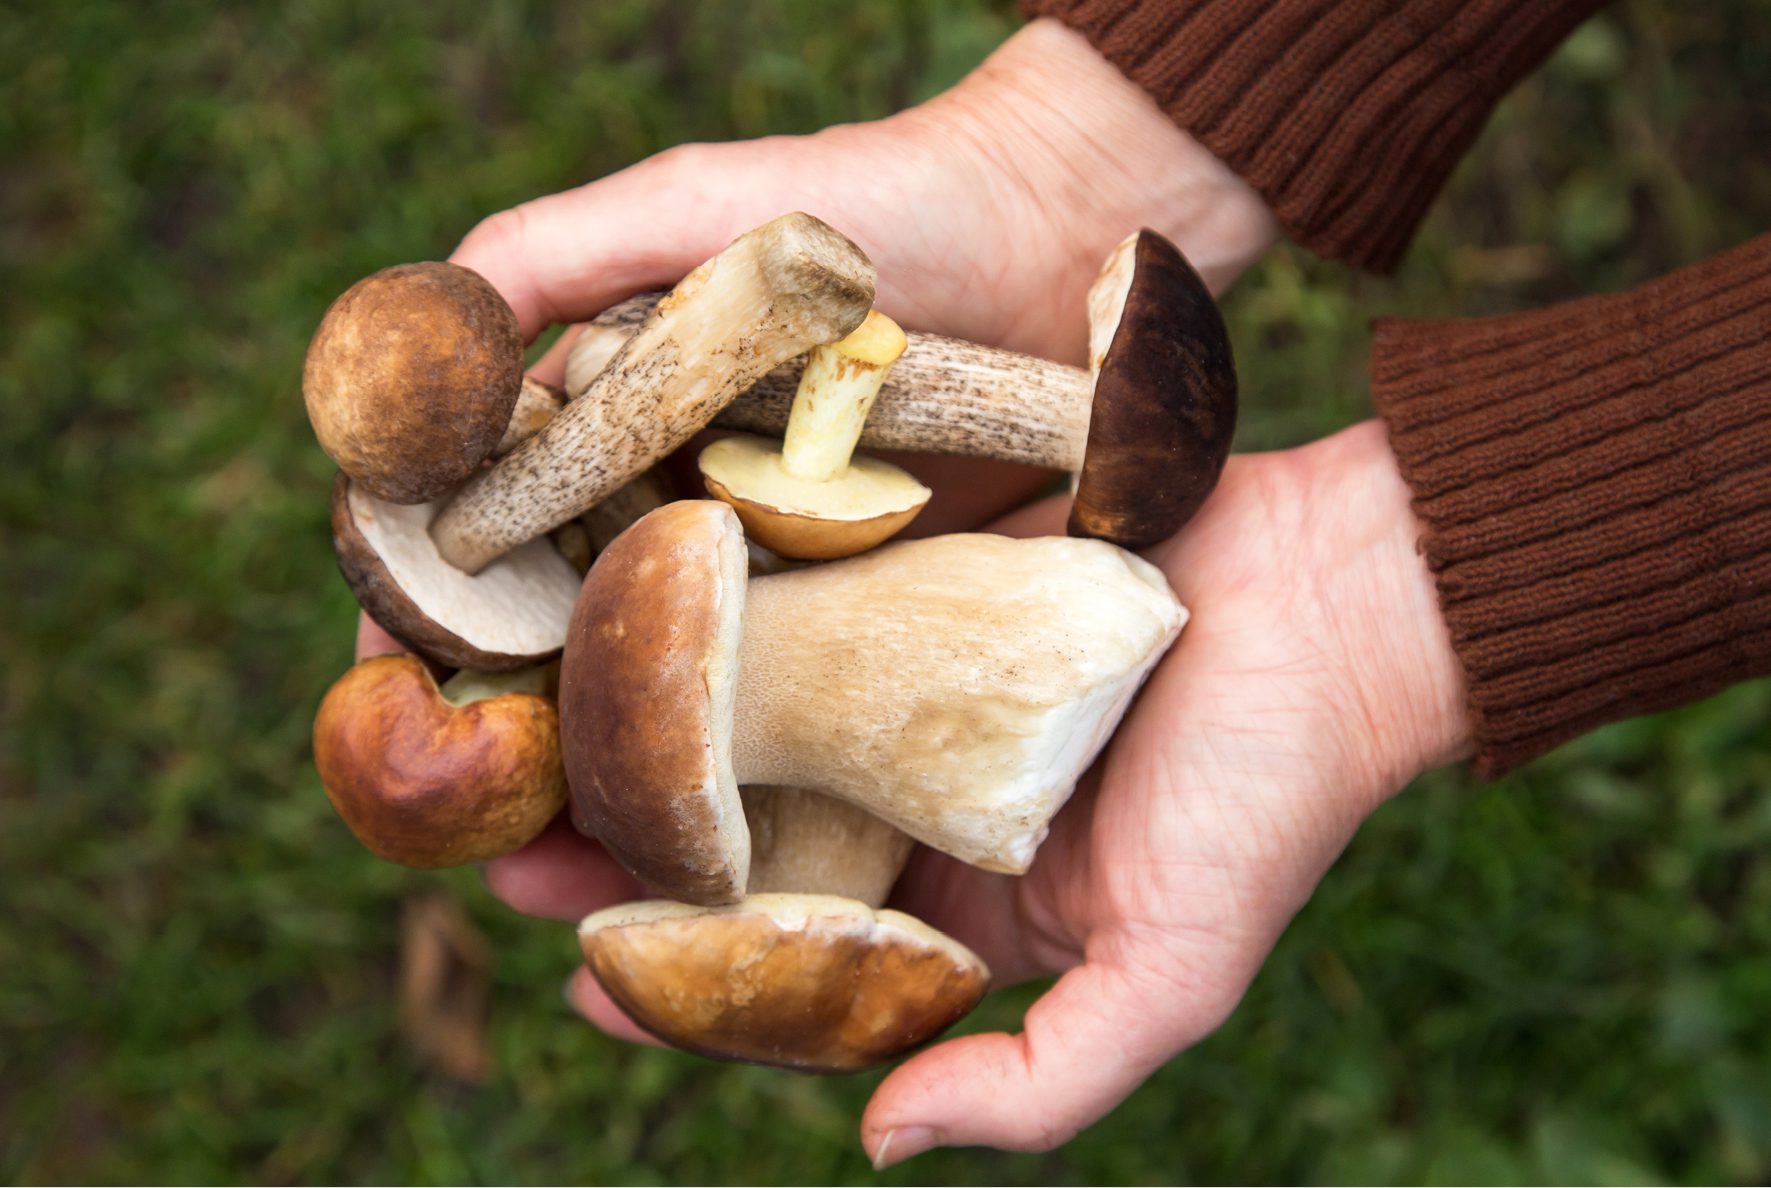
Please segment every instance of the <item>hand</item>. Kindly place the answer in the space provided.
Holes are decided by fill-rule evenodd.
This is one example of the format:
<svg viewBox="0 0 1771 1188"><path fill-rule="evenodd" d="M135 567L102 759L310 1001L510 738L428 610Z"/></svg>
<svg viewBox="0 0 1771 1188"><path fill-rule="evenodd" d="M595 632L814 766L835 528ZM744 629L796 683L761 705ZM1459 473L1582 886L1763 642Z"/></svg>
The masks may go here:
<svg viewBox="0 0 1771 1188"><path fill-rule="evenodd" d="M1062 977L1028 1012L1021 1035L981 1034L943 1042L908 1060L881 1083L862 1121L863 1142L881 1167L939 1145L986 1145L1027 1151L1054 1147L1105 1114L1162 1064L1215 1029L1235 1006L1280 934L1364 818L1415 774L1467 750L1460 675L1417 542L1419 530L1381 428L1370 422L1298 451L1234 458L1201 514L1178 538L1151 552L1193 617L1022 879L991 875L922 850L898 887L893 903L975 948L1002 984L1060 972ZM490 887L520 911L571 920L639 891L593 844L562 828L487 868ZM570 988L578 1009L611 1034L645 1039L582 970ZM1021 535L1062 531L1063 509L1047 503L997 527Z"/></svg>
<svg viewBox="0 0 1771 1188"><path fill-rule="evenodd" d="M1216 293L1231 284L1277 237L1277 226L1258 195L1175 125L1079 35L1050 20L1024 27L958 86L926 103L879 122L834 127L814 135L675 147L612 176L493 215L469 233L450 259L482 273L515 308L526 340L552 324L582 322L632 293L667 287L746 230L792 209L806 210L855 238L877 265L880 307L910 327L1077 362L1087 349L1084 295L1111 246L1142 225L1164 232L1180 246ZM968 529L1024 502L1051 477L1028 468L973 459L923 458L903 462L938 493L909 535ZM401 648L365 616L359 622L357 657ZM561 381L567 336L533 369L541 379Z"/></svg>

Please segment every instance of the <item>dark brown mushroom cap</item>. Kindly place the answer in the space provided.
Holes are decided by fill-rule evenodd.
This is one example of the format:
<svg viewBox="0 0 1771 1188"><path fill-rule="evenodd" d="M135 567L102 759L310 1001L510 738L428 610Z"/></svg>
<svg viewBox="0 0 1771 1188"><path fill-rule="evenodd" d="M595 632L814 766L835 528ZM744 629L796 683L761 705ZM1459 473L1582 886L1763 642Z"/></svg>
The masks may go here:
<svg viewBox="0 0 1771 1188"><path fill-rule="evenodd" d="M1163 236L1147 229L1139 232L1134 250L1134 273L1121 317L1096 380L1087 445L1068 528L1070 535L1101 538L1130 549L1146 548L1176 533L1198 509L1216 484L1229 453L1237 414L1236 374L1227 332L1213 296L1179 250Z"/></svg>
<svg viewBox="0 0 1771 1188"><path fill-rule="evenodd" d="M567 618L578 588L578 571L544 538L524 544L480 575L465 575L441 559L425 530L432 510L428 505L401 505L374 500L341 471L335 478L331 499L331 520L338 567L361 607L397 641L444 666L500 671L533 666L554 658L563 643ZM397 534L410 542L395 565L382 555L373 536L383 541ZM374 518L368 525L358 520L365 513Z"/></svg>
<svg viewBox="0 0 1771 1188"><path fill-rule="evenodd" d="M698 904L732 903L744 895L751 848L730 754L748 558L736 515L725 504L703 500L672 503L641 518L598 556L580 591L569 626L562 664L560 705L564 756L574 824L648 885L673 899Z"/></svg>
<svg viewBox="0 0 1771 1188"><path fill-rule="evenodd" d="M974 1007L989 987L989 971L970 950L909 916L891 910L875 911L854 900L822 895L757 895L731 907L704 909L654 901L625 905L590 916L580 926L580 944L588 965L606 992L635 1022L667 1043L705 1056L817 1072L849 1072L882 1063L939 1035Z"/></svg>
<svg viewBox="0 0 1771 1188"><path fill-rule="evenodd" d="M303 390L310 420L324 452L371 493L393 503L412 504L438 498L469 478L498 445L509 424L523 379L523 342L515 314L495 289L476 272L453 264L432 262L386 268L352 286L329 307L310 345L303 373Z"/></svg>
<svg viewBox="0 0 1771 1188"><path fill-rule="evenodd" d="M538 835L565 802L556 709L549 698L528 692L509 692L456 706L446 699L423 662L414 655L375 656L354 666L331 687L321 704L312 733L315 762L329 801L365 846L382 858L413 867L432 868L477 863L516 850Z"/></svg>

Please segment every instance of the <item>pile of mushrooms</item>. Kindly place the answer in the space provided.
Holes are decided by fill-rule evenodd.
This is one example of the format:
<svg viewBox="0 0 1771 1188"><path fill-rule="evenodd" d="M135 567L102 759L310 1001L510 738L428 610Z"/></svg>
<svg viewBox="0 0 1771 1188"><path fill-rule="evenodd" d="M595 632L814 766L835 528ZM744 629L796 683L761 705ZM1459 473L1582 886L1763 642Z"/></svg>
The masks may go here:
<svg viewBox="0 0 1771 1188"><path fill-rule="evenodd" d="M303 391L320 445L338 464L331 520L340 569L365 612L412 652L367 658L324 697L314 728L316 767L338 814L376 855L419 868L482 862L525 846L562 810L660 898L598 911L578 927L583 958L608 993L639 1024L671 1044L710 1056L825 1072L870 1067L938 1035L974 1007L990 983L985 965L960 943L884 905L917 842L988 870L1025 873L1057 813L1187 619L1161 572L1130 551L1170 536L1204 500L1223 465L1235 419L1235 381L1223 325L1203 285L1172 244L1145 230L1116 248L1089 296L1091 366L1085 371L902 329L873 306L873 267L857 246L815 217L791 213L743 235L664 294L629 300L580 330L562 392L526 377L515 315L482 277L451 264L400 265L358 282L329 308L309 349ZM1068 537L1018 539L970 533L890 543L932 494L904 470L855 452L857 446L1005 458L1074 472L1077 497ZM678 498L658 464L709 425L734 429L698 457L709 498Z"/></svg>

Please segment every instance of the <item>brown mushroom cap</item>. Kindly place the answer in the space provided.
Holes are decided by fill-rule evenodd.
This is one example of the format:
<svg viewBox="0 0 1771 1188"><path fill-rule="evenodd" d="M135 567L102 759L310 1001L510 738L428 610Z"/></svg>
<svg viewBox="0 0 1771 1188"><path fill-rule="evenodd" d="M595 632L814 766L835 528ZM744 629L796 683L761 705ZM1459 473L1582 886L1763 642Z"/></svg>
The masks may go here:
<svg viewBox="0 0 1771 1188"><path fill-rule="evenodd" d="M552 700L538 694L545 681L537 674L528 691L495 682L472 688L471 673L442 690L419 657L404 654L373 657L357 664L334 684L321 703L312 734L316 765L330 802L363 844L383 859L414 867L433 868L481 862L519 848L538 835L565 802L565 783L560 757L557 713Z"/></svg>
<svg viewBox="0 0 1771 1188"><path fill-rule="evenodd" d="M709 493L735 508L748 538L784 557L802 560L828 560L864 552L894 535L915 518L930 497L931 491L903 469L871 457L854 456L841 476L827 481L800 479L783 468L781 443L750 435L737 435L711 443L699 456L699 466Z"/></svg>
<svg viewBox="0 0 1771 1188"><path fill-rule="evenodd" d="M662 894L693 904L735 903L744 893L749 864L749 838L730 755L737 671L749 558L736 517L726 505L706 500L677 502L653 512L615 540L597 559L573 609L561 677L561 716L575 724L563 747L575 826L600 840L621 863Z"/></svg>
<svg viewBox="0 0 1771 1188"><path fill-rule="evenodd" d="M911 917L830 895L756 895L733 907L705 908L655 901L623 905L589 916L579 927L584 959L606 992L639 1025L672 1045L710 1057L818 1072L852 1071L881 1063L938 1035L971 1010L989 987L988 969L970 950Z"/></svg>
<svg viewBox="0 0 1771 1188"><path fill-rule="evenodd" d="M523 343L515 314L494 288L474 271L453 264L434 262L389 267L351 286L327 311L308 349L302 385L310 419L323 450L369 492L389 502L409 504L436 499L469 478L497 447L509 424L523 379Z"/></svg>
<svg viewBox="0 0 1771 1188"><path fill-rule="evenodd" d="M1237 382L1227 332L1216 304L1200 277L1171 242L1151 230L1142 230L1110 262L1091 297L1091 323L1114 327L1108 346L1090 349L1099 361L1086 450L1069 523L1070 534L1105 539L1128 548L1145 548L1173 535L1195 513L1216 484L1230 450L1237 412ZM1093 308L1098 302L1110 306L1121 291L1124 295L1118 318Z"/></svg>
<svg viewBox="0 0 1771 1188"><path fill-rule="evenodd" d="M546 538L529 541L477 575L467 575L441 559L427 531L436 504L400 505L376 499L341 472L335 480L332 496L332 525L339 568L363 609L389 633L414 650L446 666L498 670L526 667L551 659L562 647L581 576Z"/></svg>

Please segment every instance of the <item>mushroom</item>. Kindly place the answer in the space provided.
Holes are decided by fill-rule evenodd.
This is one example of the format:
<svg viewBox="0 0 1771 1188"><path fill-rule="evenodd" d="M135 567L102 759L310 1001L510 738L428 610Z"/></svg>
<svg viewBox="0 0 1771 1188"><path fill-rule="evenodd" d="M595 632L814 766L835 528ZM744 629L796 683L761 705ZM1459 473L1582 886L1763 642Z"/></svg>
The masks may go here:
<svg viewBox="0 0 1771 1188"><path fill-rule="evenodd" d="M909 854L910 838L854 806L799 788L745 787L740 794L754 844L746 898L734 907L696 907L660 901L625 905L594 914L580 923L580 944L587 963L610 997L634 1020L667 1043L711 1057L825 1072L848 1071L880 1063L934 1037L972 1009L989 986L989 971L971 951L907 915L879 909Z"/></svg>
<svg viewBox="0 0 1771 1188"><path fill-rule="evenodd" d="M747 895L814 892L851 898L874 908L882 906L907 861L914 844L909 835L854 805L807 789L752 784L740 789L742 808L751 836L751 858L745 887Z"/></svg>
<svg viewBox="0 0 1771 1188"><path fill-rule="evenodd" d="M304 366L303 393L311 424L324 451L367 492L390 503L411 504L437 499L471 476L494 451L510 424L523 382L523 344L516 316L496 290L477 273L454 264L431 262L390 267L356 283L331 305L311 341Z"/></svg>
<svg viewBox="0 0 1771 1188"><path fill-rule="evenodd" d="M782 443L744 434L711 443L699 456L699 466L709 493L734 507L749 538L787 558L814 560L838 558L870 549L906 526L928 501L931 491L903 469L876 459L852 456L864 422L893 363L903 354L907 338L896 323L875 309L856 331L837 343L813 347L804 366Z"/></svg>
<svg viewBox="0 0 1771 1188"><path fill-rule="evenodd" d="M885 383L858 440L862 448L980 456L1079 473L1071 531L1133 548L1145 547L1176 533L1213 489L1229 452L1236 416L1236 377L1227 332L1211 295L1177 248L1153 231L1143 230L1118 245L1090 293L1090 371L945 337L911 332L908 349ZM715 418L715 427L778 435L789 422L798 376L795 364L768 374ZM568 360L568 392L625 336L654 298L640 297L612 308L581 329Z"/></svg>
<svg viewBox="0 0 1771 1188"><path fill-rule="evenodd" d="M689 274L655 309L590 387L540 432L460 490L430 526L442 557L465 572L477 573L497 557L592 507L705 425L730 399L774 366L818 344L841 339L860 324L872 302L875 276L865 253L838 232L809 215L795 212L751 231Z"/></svg>
<svg viewBox="0 0 1771 1188"><path fill-rule="evenodd" d="M524 375L517 399L503 433L491 456L495 458L501 457L538 432L557 415L566 403L566 395L562 389L530 376Z"/></svg>
<svg viewBox="0 0 1771 1188"><path fill-rule="evenodd" d="M427 529L441 504L400 505L376 499L341 471L334 481L330 514L339 568L361 607L396 640L447 667L507 670L543 663L561 650L581 579L580 572L544 537L526 542L477 575L468 575L442 559Z"/></svg>
<svg viewBox="0 0 1771 1188"><path fill-rule="evenodd" d="M574 823L647 883L672 899L701 904L733 903L744 890L750 847L737 785L772 784L816 789L860 806L933 847L986 869L1022 873L1079 776L1101 749L1141 682L1179 632L1186 616L1160 572L1134 555L1099 541L959 535L896 543L840 561L749 580L745 542L734 512L721 502L689 501L669 505L641 519L599 557L580 591L562 663L561 726Z"/></svg>
<svg viewBox="0 0 1771 1188"><path fill-rule="evenodd" d="M733 906L708 908L655 900L617 906L587 917L579 926L580 947L591 970L610 997L640 1026L674 1045L706 1056L819 1072L850 1071L876 1065L942 1032L973 1008L988 987L988 970L970 950L905 913L870 908L850 898L809 894L761 894Z"/></svg>
<svg viewBox="0 0 1771 1188"><path fill-rule="evenodd" d="M566 791L560 755L557 710L546 694L549 674L544 668L500 675L464 670L440 686L418 656L392 654L365 659L332 685L322 702L312 731L315 761L328 799L363 844L380 857L409 866L431 868L481 862L519 848L538 835L564 804Z"/></svg>

